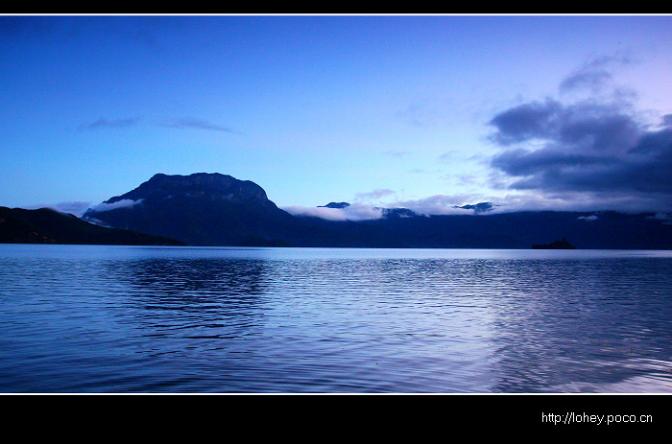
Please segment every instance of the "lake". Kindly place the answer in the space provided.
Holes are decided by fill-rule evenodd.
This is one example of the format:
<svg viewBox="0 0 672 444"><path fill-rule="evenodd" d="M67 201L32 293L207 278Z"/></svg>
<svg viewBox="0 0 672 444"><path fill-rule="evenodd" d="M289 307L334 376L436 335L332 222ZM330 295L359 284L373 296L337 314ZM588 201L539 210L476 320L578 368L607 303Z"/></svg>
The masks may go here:
<svg viewBox="0 0 672 444"><path fill-rule="evenodd" d="M36 245L4 245L0 245L0 392L672 392L672 251L375 249L147 247Z"/></svg>

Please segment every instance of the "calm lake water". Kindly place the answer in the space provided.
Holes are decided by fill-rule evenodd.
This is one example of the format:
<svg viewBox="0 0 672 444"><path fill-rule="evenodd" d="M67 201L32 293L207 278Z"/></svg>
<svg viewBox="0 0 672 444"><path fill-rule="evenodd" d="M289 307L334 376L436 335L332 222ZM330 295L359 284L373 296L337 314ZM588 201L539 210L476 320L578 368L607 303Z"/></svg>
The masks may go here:
<svg viewBox="0 0 672 444"><path fill-rule="evenodd" d="M0 392L540 392L672 392L672 252L652 251L426 250L142 247L29 245L0 245Z"/></svg>

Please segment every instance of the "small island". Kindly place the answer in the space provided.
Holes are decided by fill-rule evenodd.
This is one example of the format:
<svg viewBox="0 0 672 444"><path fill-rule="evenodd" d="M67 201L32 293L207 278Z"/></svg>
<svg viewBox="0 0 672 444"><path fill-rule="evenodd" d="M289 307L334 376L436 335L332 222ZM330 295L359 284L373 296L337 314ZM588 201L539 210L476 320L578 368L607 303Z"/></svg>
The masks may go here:
<svg viewBox="0 0 672 444"><path fill-rule="evenodd" d="M545 244L533 244L532 247L534 249L575 249L576 247L572 244L565 238L560 239L562 240L558 240Z"/></svg>

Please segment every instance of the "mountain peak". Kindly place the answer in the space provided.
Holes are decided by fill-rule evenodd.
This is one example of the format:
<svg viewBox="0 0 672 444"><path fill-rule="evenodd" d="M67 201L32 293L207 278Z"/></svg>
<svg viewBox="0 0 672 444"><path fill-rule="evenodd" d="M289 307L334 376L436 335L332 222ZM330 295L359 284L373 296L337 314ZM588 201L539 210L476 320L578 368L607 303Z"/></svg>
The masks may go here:
<svg viewBox="0 0 672 444"><path fill-rule="evenodd" d="M263 188L251 181L237 179L229 175L202 172L188 175L172 175L158 173L129 192L111 198L87 211L82 218L100 225L129 229L177 239L192 244L204 244L213 243L223 245L275 245L274 228L284 223L290 216L269 200Z"/></svg>
<svg viewBox="0 0 672 444"><path fill-rule="evenodd" d="M416 217L419 215L412 210L405 208L382 208L383 216L388 219L395 218L407 218Z"/></svg>
<svg viewBox="0 0 672 444"><path fill-rule="evenodd" d="M227 174L215 173L210 173L200 172L202 173L180 174L175 174L157 173L150 178L149 182L153 181L174 180L182 180L186 179L201 180L208 180L207 177L212 178L210 180L221 180L221 178L227 178L224 180L231 180L229 179L237 180L236 178Z"/></svg>
<svg viewBox="0 0 672 444"><path fill-rule="evenodd" d="M342 209L350 206L350 203L346 202L329 202L329 203L323 206L318 206L318 208L327 208Z"/></svg>
<svg viewBox="0 0 672 444"><path fill-rule="evenodd" d="M454 206L454 208L473 210L475 214L479 214L491 211L494 209L494 205L490 202L481 202L474 204L467 204L460 206Z"/></svg>
<svg viewBox="0 0 672 444"><path fill-rule="evenodd" d="M0 243L51 243L74 244L110 244L133 245L178 245L182 243L171 239L143 234L138 232L108 228L89 223L70 214L61 213L49 208L32 209L10 208L0 206Z"/></svg>
<svg viewBox="0 0 672 444"><path fill-rule="evenodd" d="M210 200L224 200L234 202L254 202L274 205L269 200L263 188L251 181L237 179L232 176L218 173L206 173L202 172L188 175L170 175L162 173L157 173L133 190L122 195L113 197L104 202L109 204L124 200L137 201L141 199L145 200L168 199L177 197L202 198Z"/></svg>
<svg viewBox="0 0 672 444"><path fill-rule="evenodd" d="M191 185L230 186L230 185L238 182L245 183L254 183L249 181L238 180L232 176L219 173L210 173L200 172L187 175L171 175L163 173L158 173L152 176L148 181L144 182L141 186L145 184L172 184Z"/></svg>

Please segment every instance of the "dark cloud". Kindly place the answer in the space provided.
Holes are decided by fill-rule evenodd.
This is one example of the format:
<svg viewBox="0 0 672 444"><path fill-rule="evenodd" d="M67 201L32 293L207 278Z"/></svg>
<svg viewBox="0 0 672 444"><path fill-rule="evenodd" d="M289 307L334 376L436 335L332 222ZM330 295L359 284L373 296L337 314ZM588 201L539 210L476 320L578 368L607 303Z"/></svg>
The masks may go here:
<svg viewBox="0 0 672 444"><path fill-rule="evenodd" d="M538 190L546 193L571 192L592 193L597 206L600 202L600 195L623 196L636 200L645 198L656 202L662 207L669 207L672 201L672 129L669 116L664 116L662 128L654 129L641 121L637 113L629 106L619 102L609 103L583 102L568 105L549 99L543 102L529 102L504 111L495 116L490 123L496 130L491 139L506 149L491 160L491 166L516 179L509 187L516 189Z"/></svg>
<svg viewBox="0 0 672 444"><path fill-rule="evenodd" d="M574 90L580 88L588 88L592 90L597 90L605 83L611 80L612 78L611 74L606 69L596 69L583 72L579 72L566 78L560 85L560 90L563 91Z"/></svg>
<svg viewBox="0 0 672 444"><path fill-rule="evenodd" d="M505 110L494 116L489 123L495 130L490 139L503 150L490 160L494 175L508 188L535 193L539 204L546 202L563 202L563 208L573 203L580 208L636 210L664 210L672 208L672 180L669 173L672 168L672 115L664 115L659 124L653 124L642 117L648 114L638 112L635 107L636 93L628 88L616 86L613 73L619 68L633 62L629 57L618 55L591 59L564 79L559 86L560 93L583 93L583 101L573 94L574 102L552 98L524 103Z"/></svg>
<svg viewBox="0 0 672 444"><path fill-rule="evenodd" d="M192 129L233 133L237 133L233 129L206 120L194 118L180 118L167 121L161 123L157 122L160 126L173 128L186 129ZM137 125L142 121L137 116L130 118L120 118L116 119L100 118L94 121L80 125L79 130L85 130L108 129L122 129L132 127Z"/></svg>
<svg viewBox="0 0 672 444"><path fill-rule="evenodd" d="M129 118L113 119L101 118L92 122L80 125L80 130L110 129L119 129L131 127L136 125L140 122L140 118Z"/></svg>
<svg viewBox="0 0 672 444"><path fill-rule="evenodd" d="M579 90L587 90L594 93L602 90L612 82L613 78L612 70L622 65L626 65L633 62L629 57L622 55L615 56L604 56L591 59L568 76L560 83L559 88L560 92L567 92Z"/></svg>
<svg viewBox="0 0 672 444"><path fill-rule="evenodd" d="M531 139L548 137L557 125L554 121L557 117L558 111L561 107L560 103L550 99L543 102L533 102L527 103L511 108L496 115L489 123L497 128L497 132L491 137L495 142L501 145L508 145Z"/></svg>
<svg viewBox="0 0 672 444"><path fill-rule="evenodd" d="M492 163L492 165L512 176L529 176L543 170L564 168L571 169L585 168L606 163L612 164L615 160L598 156L563 152L558 149L548 148L549 149L533 150L519 149L507 151L494 157Z"/></svg>
<svg viewBox="0 0 672 444"><path fill-rule="evenodd" d="M631 145L640 133L640 124L620 102L601 104L603 103L582 102L565 106L552 98L542 102L529 102L506 110L496 115L490 122L497 130L491 138L500 145L510 145L523 142L542 141L557 143L564 148L569 144L583 149L605 151L615 149L623 149Z"/></svg>
<svg viewBox="0 0 672 444"><path fill-rule="evenodd" d="M173 120L164 123L164 126L173 128L188 129L194 129L203 130L224 132L231 133L237 132L228 127L224 126L201 119L193 118L182 118Z"/></svg>

